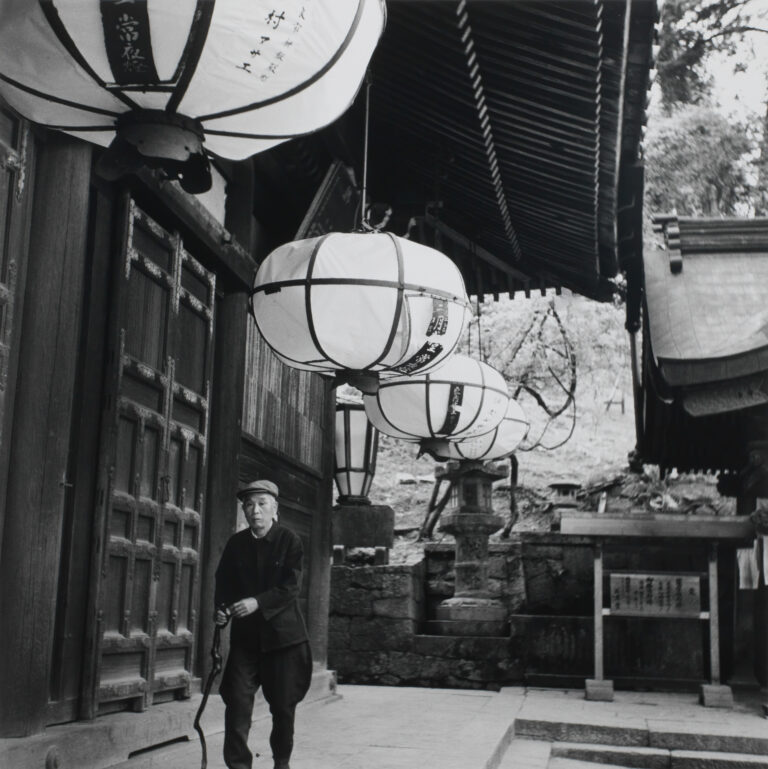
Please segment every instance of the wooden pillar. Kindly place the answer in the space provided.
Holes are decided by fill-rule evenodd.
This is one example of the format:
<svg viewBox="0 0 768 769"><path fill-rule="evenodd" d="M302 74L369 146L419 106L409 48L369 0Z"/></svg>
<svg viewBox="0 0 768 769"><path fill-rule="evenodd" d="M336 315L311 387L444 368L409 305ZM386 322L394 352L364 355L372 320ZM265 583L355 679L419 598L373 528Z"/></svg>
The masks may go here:
<svg viewBox="0 0 768 769"><path fill-rule="evenodd" d="M603 548L601 543L595 543L593 552L594 566L593 606L594 622L594 678L585 680L585 699L600 701L612 701L614 696L612 680L604 680L604 643L603 620Z"/></svg>
<svg viewBox="0 0 768 769"><path fill-rule="evenodd" d="M332 533L333 461L333 448L335 417L335 391L331 391L326 410L326 435L330 444L326 452L324 477L329 480L325 483L322 504L314 513L312 520L311 543L311 553L307 554L309 587L307 617L308 632L313 654L314 669L324 670L327 665L331 575Z"/></svg>
<svg viewBox="0 0 768 769"><path fill-rule="evenodd" d="M768 587L766 583L768 576L765 567L767 558L765 553L766 545L766 539L763 535L759 548L759 564L760 581L755 596L755 674L760 684L763 695L763 715L768 717Z"/></svg>
<svg viewBox="0 0 768 769"><path fill-rule="evenodd" d="M604 677L603 628L603 573L602 546L596 545L594 552L594 585L593 598L594 604L593 608L594 614L594 678L598 681L602 681Z"/></svg>
<svg viewBox="0 0 768 769"><path fill-rule="evenodd" d="M748 455L747 467L742 471L742 487L737 498L737 514L747 515L757 508L757 498L768 498L768 480L766 479L765 468L768 462L768 410L760 409L752 413L746 424L751 439L746 444ZM753 614L754 642L754 672L763 694L763 712L768 717L768 591L764 552L766 542L763 538L758 547L758 586L754 592Z"/></svg>
<svg viewBox="0 0 768 769"><path fill-rule="evenodd" d="M715 684L720 684L720 649L719 626L719 616L718 563L718 548L717 543L712 543L709 555L708 568L709 616L710 662L710 683Z"/></svg>
<svg viewBox="0 0 768 769"><path fill-rule="evenodd" d="M733 697L731 687L721 684L719 618L719 601L718 546L717 542L711 542L708 560L709 628L710 654L710 684L702 685L700 693L700 703L708 707L733 708Z"/></svg>
<svg viewBox="0 0 768 769"><path fill-rule="evenodd" d="M238 489L243 398L246 358L246 326L248 322L248 293L250 286L224 286L224 293L217 302L215 324L216 333L209 445L210 457L204 525L204 547L201 578L200 631L198 638L198 667L204 679L208 672L214 627L212 619L216 568L226 542L236 529L238 509L236 494ZM253 218L253 177L251 160L234 165L232 179L227 191L226 227L249 253L253 253L255 228ZM228 633L221 638L225 647Z"/></svg>
<svg viewBox="0 0 768 769"><path fill-rule="evenodd" d="M0 735L5 736L26 736L44 729L48 702L64 503L68 488L67 469L85 268L91 150L86 144L61 135L50 135L42 146L38 161L18 369L18 381L10 449L11 465L7 488L7 506L0 571L0 616L2 620L3 651L0 657Z"/></svg>
<svg viewBox="0 0 768 769"><path fill-rule="evenodd" d="M215 355L212 395L209 445L210 459L204 527L204 548L201 578L200 625L198 652L201 674L207 675L214 629L212 617L214 605L215 570L227 540L236 531L238 508L237 498L244 368L245 364L245 325L248 319L247 310L248 304L246 291L224 295L217 304Z"/></svg>

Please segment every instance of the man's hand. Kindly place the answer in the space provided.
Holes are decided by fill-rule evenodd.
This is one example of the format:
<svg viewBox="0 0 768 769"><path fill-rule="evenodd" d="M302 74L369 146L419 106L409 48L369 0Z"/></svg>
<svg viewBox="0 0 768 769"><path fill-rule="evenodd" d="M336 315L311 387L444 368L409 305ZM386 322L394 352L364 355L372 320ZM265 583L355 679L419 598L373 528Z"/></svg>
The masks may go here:
<svg viewBox="0 0 768 769"><path fill-rule="evenodd" d="M230 606L230 612L233 617L241 618L250 615L258 609L258 602L256 598L250 597L239 600Z"/></svg>
<svg viewBox="0 0 768 769"><path fill-rule="evenodd" d="M215 609L214 617L214 621L216 625L223 627L228 623L230 616L229 610L225 610L221 608Z"/></svg>

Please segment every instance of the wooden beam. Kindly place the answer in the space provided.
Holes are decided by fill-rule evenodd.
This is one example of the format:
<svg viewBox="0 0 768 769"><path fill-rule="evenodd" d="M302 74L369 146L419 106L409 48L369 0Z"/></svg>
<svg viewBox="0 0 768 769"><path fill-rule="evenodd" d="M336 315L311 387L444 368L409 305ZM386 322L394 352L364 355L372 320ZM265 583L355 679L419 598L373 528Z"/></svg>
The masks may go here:
<svg viewBox="0 0 768 769"><path fill-rule="evenodd" d="M498 270L522 281L526 282L530 281L531 276L523 272L499 258L457 231L442 222L431 214L427 213L424 218L425 223L452 240L479 258Z"/></svg>
<svg viewBox="0 0 768 769"><path fill-rule="evenodd" d="M244 244L239 243L230 231L219 223L195 197L186 193L177 186L167 181L161 181L156 174L145 169L137 175L145 191L150 192L162 207L163 211L175 217L178 221L201 246L199 257L204 266L217 272L217 284L235 283L232 287L251 290L257 265Z"/></svg>

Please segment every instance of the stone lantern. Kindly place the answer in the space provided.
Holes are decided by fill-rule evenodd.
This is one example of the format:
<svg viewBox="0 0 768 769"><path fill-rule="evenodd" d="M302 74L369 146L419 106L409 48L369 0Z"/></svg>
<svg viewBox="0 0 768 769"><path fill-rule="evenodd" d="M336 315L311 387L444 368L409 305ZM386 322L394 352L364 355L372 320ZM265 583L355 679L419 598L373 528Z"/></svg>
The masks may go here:
<svg viewBox="0 0 768 769"><path fill-rule="evenodd" d="M453 535L456 541L455 578L454 596L441 602L437 609L437 626L441 633L448 635L489 636L505 635L508 631L506 607L499 600L491 598L488 583L488 536L503 526L502 516L494 515L492 505L492 483L506 476L506 470L479 461L464 460L460 462L451 461L443 468L438 468L436 474L452 482L451 498L441 520L440 530Z"/></svg>

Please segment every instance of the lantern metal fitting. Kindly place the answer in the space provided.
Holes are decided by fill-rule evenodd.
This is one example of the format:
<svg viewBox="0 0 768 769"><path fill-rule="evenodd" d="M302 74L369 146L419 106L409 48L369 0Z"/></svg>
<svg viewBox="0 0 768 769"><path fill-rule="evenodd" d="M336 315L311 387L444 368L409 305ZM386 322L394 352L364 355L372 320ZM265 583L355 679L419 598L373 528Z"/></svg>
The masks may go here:
<svg viewBox="0 0 768 769"><path fill-rule="evenodd" d="M251 311L262 337L284 364L300 369L339 375L340 381L351 381L365 391L372 392L379 377L421 373L439 368L454 351L472 313L462 277L456 265L439 251L389 233L331 233L321 237L287 243L270 253L258 269L251 297Z"/></svg>
<svg viewBox="0 0 768 769"><path fill-rule="evenodd" d="M163 169L168 178L179 181L185 191L195 194L207 191L212 183L210 164L203 147L204 131L199 121L157 110L142 110L122 114L116 121L117 132L114 140L97 162L97 171L103 178L114 180L128 173L135 173L144 166Z"/></svg>
<svg viewBox="0 0 768 769"><path fill-rule="evenodd" d="M377 394L364 396L366 413L370 421L382 432L397 438L414 441L438 438L469 438L490 432L500 423L507 410L509 398L505 381L501 373L486 364L461 354L455 354L437 371L422 375L398 377L382 381Z"/></svg>

